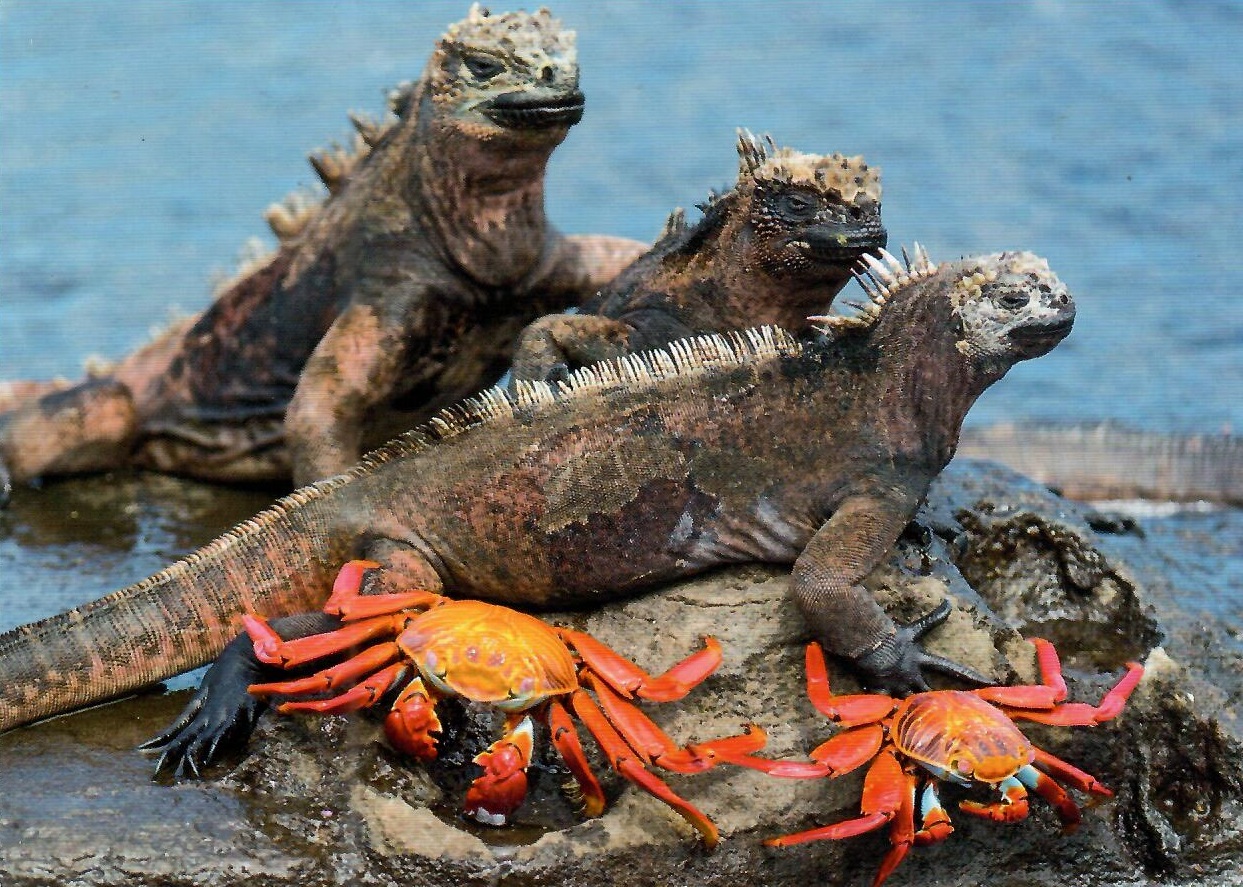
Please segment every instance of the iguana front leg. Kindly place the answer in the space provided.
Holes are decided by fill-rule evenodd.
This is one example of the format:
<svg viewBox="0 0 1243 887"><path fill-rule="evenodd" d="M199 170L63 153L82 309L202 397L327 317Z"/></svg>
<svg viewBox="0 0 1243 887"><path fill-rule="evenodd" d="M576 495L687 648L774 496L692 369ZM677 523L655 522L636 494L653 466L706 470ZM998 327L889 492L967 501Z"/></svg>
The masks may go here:
<svg viewBox="0 0 1243 887"><path fill-rule="evenodd" d="M796 602L816 636L828 651L852 661L869 687L900 695L929 690L922 671L928 667L976 684L988 683L987 678L950 660L923 651L917 642L921 636L948 616L950 609L947 601L926 616L906 626L897 626L859 582L885 559L916 510L919 499L900 487L891 487L883 492L857 495L845 500L829 520L818 530L795 563L792 576Z"/></svg>
<svg viewBox="0 0 1243 887"><path fill-rule="evenodd" d="M157 753L156 772L168 770L179 776L198 773L228 752L244 748L269 701L249 694L248 686L289 677L291 672L259 662L248 634L241 634L229 643L206 672L194 696L170 726L139 747ZM366 573L363 586L365 594L384 594L421 588L432 591L442 591L442 582L429 562L408 544L387 539L376 539L361 547L361 557L383 565ZM270 620L270 625L284 641L334 630L342 625L338 618L318 611ZM306 670L313 671L319 666L312 664Z"/></svg>
<svg viewBox="0 0 1243 887"><path fill-rule="evenodd" d="M364 423L373 408L388 401L398 385L408 349L412 347L416 331L409 330L401 312L386 304L384 309L368 303L355 303L342 312L327 332L306 363L286 413L285 428L295 486L302 486L345 471L361 458ZM421 319L423 312L406 313L405 318Z"/></svg>
<svg viewBox="0 0 1243 887"><path fill-rule="evenodd" d="M632 239L603 235L558 235L549 252L551 261L538 286L541 291L567 294L566 305L577 304L610 282L636 259L648 251L650 245Z"/></svg>

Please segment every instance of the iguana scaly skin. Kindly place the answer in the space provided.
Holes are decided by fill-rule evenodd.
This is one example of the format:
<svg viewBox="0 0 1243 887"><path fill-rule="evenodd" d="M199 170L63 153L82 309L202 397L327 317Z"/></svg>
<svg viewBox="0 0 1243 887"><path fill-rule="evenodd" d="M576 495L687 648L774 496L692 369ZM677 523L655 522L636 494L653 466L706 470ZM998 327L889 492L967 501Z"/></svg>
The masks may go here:
<svg viewBox="0 0 1243 887"><path fill-rule="evenodd" d="M592 294L646 248L636 241L603 237L562 237L546 222L543 177L549 156L583 114L574 36L546 11L490 16L477 7L439 39L420 81L394 93L390 121L356 120L358 143L311 158L330 194L321 205L298 197L268 211L269 220L281 242L275 253L250 264L200 316L183 321L106 373L65 391L56 386L9 386L9 395L39 396L0 418L0 460L16 482L53 475L103 470L127 464L221 481L294 481L304 483L340 472L391 434L390 407L411 411L398 418L404 431L490 383L507 367L514 336L532 319Z"/></svg>
<svg viewBox="0 0 1243 887"><path fill-rule="evenodd" d="M851 278L851 271L864 253L876 253L888 242L880 212L880 171L857 156L805 154L740 131L737 147L741 163L736 186L703 204L703 219L688 226L681 211L675 212L655 246L573 314L549 315L525 328L514 351L513 377L541 381L555 368L561 372L634 351L656 348L681 337L772 324L794 332L804 328L807 316L823 309Z"/></svg>
<svg viewBox="0 0 1243 887"><path fill-rule="evenodd" d="M873 300L857 318L824 318L828 334L805 345L775 328L677 341L666 349L582 369L563 384L520 383L513 395L492 389L378 451L348 472L298 491L181 562L108 598L0 635L0 730L129 691L208 661L236 634L240 613L283 614L319 607L341 562L360 555L380 562L375 591L415 587L535 608L583 605L633 593L722 564L753 561L793 564L793 593L815 636L832 652L853 661L870 683L901 692L924 686L921 667L956 667L924 653L915 642L930 620L898 628L859 582L882 561L955 448L964 416L979 394L1019 361L1046 353L1069 332L1075 314L1069 293L1043 261L1026 252L995 255L934 267L918 249L913 264L874 262Z"/></svg>

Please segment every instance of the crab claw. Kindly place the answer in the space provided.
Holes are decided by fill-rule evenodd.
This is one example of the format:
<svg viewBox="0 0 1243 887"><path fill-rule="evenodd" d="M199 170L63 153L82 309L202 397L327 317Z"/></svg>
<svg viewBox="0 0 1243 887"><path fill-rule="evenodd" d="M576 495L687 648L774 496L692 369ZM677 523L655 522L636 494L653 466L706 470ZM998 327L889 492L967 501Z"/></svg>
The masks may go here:
<svg viewBox="0 0 1243 887"><path fill-rule="evenodd" d="M437 756L436 742L431 733L441 733L442 727L435 710L436 698L426 690L421 678L415 677L401 692L386 717L384 725L387 738L396 749L420 760L431 760Z"/></svg>
<svg viewBox="0 0 1243 887"><path fill-rule="evenodd" d="M526 768L529 764L533 747L533 726L529 717L523 717L521 721L503 737L474 758L474 762L483 767L485 772L473 781L467 793L464 807L466 815L486 825L502 826L507 824L512 813L525 799L527 788Z"/></svg>

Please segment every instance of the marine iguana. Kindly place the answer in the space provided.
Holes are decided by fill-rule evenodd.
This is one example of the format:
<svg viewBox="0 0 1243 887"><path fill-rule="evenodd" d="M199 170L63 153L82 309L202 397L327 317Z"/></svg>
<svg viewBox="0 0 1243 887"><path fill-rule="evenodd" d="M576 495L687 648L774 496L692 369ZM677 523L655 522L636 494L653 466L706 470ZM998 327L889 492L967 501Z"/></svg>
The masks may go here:
<svg viewBox="0 0 1243 887"><path fill-rule="evenodd" d="M584 112L573 33L547 12L490 15L475 5L466 19L450 26L436 45L421 79L391 95L392 118L383 123L356 117L357 144L311 157L329 193L322 205L297 196L267 213L281 244L273 254L244 269L201 315L177 324L107 372L66 390L55 384L8 387L10 397L25 396L27 402L0 418L0 477L16 481L132 465L219 482L289 481L302 484L340 472L391 434L381 415L392 406L413 411L401 417L403 431L493 382L507 366L513 339L528 321L592 294L647 247L623 238L559 235L544 218L544 178L547 160ZM381 427L364 442L372 422Z"/></svg>
<svg viewBox="0 0 1243 887"><path fill-rule="evenodd" d="M1062 427L1054 426L1001 425L979 429L965 428L958 455L1000 462L1073 499L1148 499L1187 502L1208 501L1243 507L1243 438L1228 434L1161 434L1106 424Z"/></svg>
<svg viewBox="0 0 1243 887"><path fill-rule="evenodd" d="M607 358L655 347L696 334L772 324L793 332L804 328L807 316L823 309L851 278L851 270L866 251L874 254L888 243L880 212L880 169L869 167L860 156L805 154L739 130L737 146L741 166L735 186L702 204L703 217L692 227L679 209L671 216L664 233L652 249L571 314L550 315L533 322L518 336L512 372L514 379L543 380L555 369L561 373Z"/></svg>
<svg viewBox="0 0 1243 887"><path fill-rule="evenodd" d="M858 316L818 318L826 333L804 344L774 327L680 340L663 349L583 368L557 384L519 382L513 394L494 388L395 440L340 475L296 491L188 557L146 580L66 613L0 635L0 731L108 698L197 666L221 652L246 611L268 616L317 609L342 562L360 556L380 562L372 592L416 587L536 608L582 605L643 591L723 564L745 562L793 563L792 588L812 633L829 651L851 661L868 683L900 694L925 687L924 667L970 676L963 667L922 651L917 639L950 612L948 603L909 625L898 627L859 583L887 554L940 470L953 456L964 416L977 397L1017 362L1048 353L1070 330L1074 316L1072 297L1044 261L1028 253L1007 253L934 266L918 247L913 261L871 260L870 300ZM212 724L215 736L199 732L193 709L184 738L178 725L162 739L175 755L211 753L236 724Z"/></svg>

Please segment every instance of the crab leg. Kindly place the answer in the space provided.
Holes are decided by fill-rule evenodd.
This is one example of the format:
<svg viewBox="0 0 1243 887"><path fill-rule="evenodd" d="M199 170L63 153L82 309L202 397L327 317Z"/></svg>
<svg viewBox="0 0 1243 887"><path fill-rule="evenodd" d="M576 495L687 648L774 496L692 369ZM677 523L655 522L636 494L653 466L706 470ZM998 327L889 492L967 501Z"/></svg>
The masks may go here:
<svg viewBox="0 0 1243 887"><path fill-rule="evenodd" d="M1025 786L1034 791L1054 808L1063 825L1063 833L1068 834L1074 831L1081 822L1082 815L1079 808L1064 789L1051 777L1032 766L1028 765L1018 771L1017 776Z"/></svg>
<svg viewBox="0 0 1243 887"><path fill-rule="evenodd" d="M370 640L387 635L392 636L399 634L410 617L404 614L380 616L347 625L337 630L288 641L282 640L262 617L246 613L243 617L243 626L254 642L255 655L262 662L288 668L343 651Z"/></svg>
<svg viewBox="0 0 1243 887"><path fill-rule="evenodd" d="M368 648L343 662L300 679L271 683L253 684L248 687L248 692L257 696L282 695L303 695L332 690L357 679L371 674L388 665L401 656L402 652L394 641Z"/></svg>
<svg viewBox="0 0 1243 887"><path fill-rule="evenodd" d="M410 670L410 666L404 662L398 662L383 669L352 688L339 695L323 700L285 702L278 707L278 711L285 713L297 711L311 711L323 714L330 713L344 713L373 705L395 684L403 680Z"/></svg>
<svg viewBox="0 0 1243 887"><path fill-rule="evenodd" d="M474 762L484 768L485 772L474 780L466 793L465 814L484 824L496 826L506 825L514 810L524 801L527 789L526 769L530 762L533 746L533 727L530 717L524 714L515 714L508 717L506 734L474 758Z"/></svg>
<svg viewBox="0 0 1243 887"><path fill-rule="evenodd" d="M1143 669L1140 664L1133 662L1127 664L1127 672L1105 695L1096 707L1085 703L1062 703L1047 711L1005 710L1009 716L1040 723L1058 726L1088 726L1111 720L1120 714L1127 700L1142 678Z"/></svg>
<svg viewBox="0 0 1243 887"><path fill-rule="evenodd" d="M586 759L577 730L569 713L559 701L554 700L549 703L548 716L552 742L574 777L582 793L585 816L598 817L603 812L606 801L602 790Z"/></svg>
<svg viewBox="0 0 1243 887"><path fill-rule="evenodd" d="M1064 761L1041 749L1036 746L1034 763L1042 770L1046 771L1055 778L1067 781L1077 789L1104 797L1111 797L1114 793L1090 774Z"/></svg>
<svg viewBox="0 0 1243 887"><path fill-rule="evenodd" d="M663 781L646 770L639 757L611 725L606 717L584 689L573 692L570 701L573 711L596 739L616 772L671 807L701 834L704 844L709 848L715 847L719 839L719 834L715 826L701 811L679 796Z"/></svg>
<svg viewBox="0 0 1243 887"><path fill-rule="evenodd" d="M914 774L904 772L900 806L893 818L890 828L889 839L892 846L879 867L872 883L872 887L880 887L906 856L916 839L914 816L916 781Z"/></svg>
<svg viewBox="0 0 1243 887"><path fill-rule="evenodd" d="M367 571L381 566L377 561L353 560L345 564L338 573L330 596L323 607L323 612L340 617L346 622L395 613L404 609L429 609L446 601L443 596L430 591L418 590L394 594L361 595L361 584Z"/></svg>
<svg viewBox="0 0 1243 887"><path fill-rule="evenodd" d="M848 729L837 734L811 751L809 755L811 762L761 758L750 755L718 754L718 756L732 764L758 770L774 777L801 779L836 777L856 769L875 757L879 751L884 737L884 730L880 724L872 724L860 728Z"/></svg>
<svg viewBox="0 0 1243 887"><path fill-rule="evenodd" d="M896 708L898 701L886 696L867 694L844 696L833 696L829 686L827 667L823 651L818 643L814 642L807 645L805 653L805 664L808 696L814 706L828 718L844 727L848 727L877 722L889 715Z"/></svg>
<svg viewBox="0 0 1243 887"><path fill-rule="evenodd" d="M748 754L762 748L766 740L764 730L748 724L746 733L717 740L680 747L645 714L612 690L604 680L590 671L584 671L586 682L595 693L610 722L646 764L654 764L670 771L681 773L698 773L711 768L721 759L729 760L735 756Z"/></svg>
<svg viewBox="0 0 1243 887"><path fill-rule="evenodd" d="M892 750L886 750L877 757L865 776L861 804L861 817L796 833L765 840L767 846L786 846L818 840L848 838L876 829L893 819L908 801L908 797L913 795L914 777L904 772ZM913 832L913 806L911 817Z"/></svg>
<svg viewBox="0 0 1243 887"><path fill-rule="evenodd" d="M626 699L636 695L644 699L663 702L681 699L692 689L718 668L722 660L721 646L712 636L704 636L704 648L680 661L658 677L651 675L588 634L567 629L557 629L559 637L577 651L586 665Z"/></svg>
<svg viewBox="0 0 1243 887"><path fill-rule="evenodd" d="M926 784L920 800L921 829L914 834L914 842L918 845L927 845L945 840L953 833L954 829L951 821L939 798L936 780L929 780Z"/></svg>

